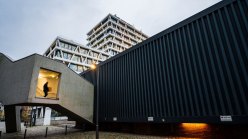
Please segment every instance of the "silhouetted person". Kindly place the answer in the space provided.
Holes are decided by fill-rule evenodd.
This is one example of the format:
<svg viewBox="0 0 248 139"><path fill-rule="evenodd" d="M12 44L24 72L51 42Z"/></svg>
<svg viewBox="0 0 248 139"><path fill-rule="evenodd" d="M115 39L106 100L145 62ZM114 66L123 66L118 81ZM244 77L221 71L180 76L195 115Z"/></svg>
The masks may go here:
<svg viewBox="0 0 248 139"><path fill-rule="evenodd" d="M46 97L48 94L49 89L48 86L48 82L46 82L43 86L44 97Z"/></svg>

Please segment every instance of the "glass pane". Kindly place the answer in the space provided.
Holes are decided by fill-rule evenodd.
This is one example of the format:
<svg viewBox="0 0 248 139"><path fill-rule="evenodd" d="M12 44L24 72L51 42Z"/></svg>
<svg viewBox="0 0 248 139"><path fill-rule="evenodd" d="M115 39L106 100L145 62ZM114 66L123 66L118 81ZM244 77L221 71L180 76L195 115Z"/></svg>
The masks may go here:
<svg viewBox="0 0 248 139"><path fill-rule="evenodd" d="M76 47L75 46L71 46L71 50L74 51L75 51Z"/></svg>
<svg viewBox="0 0 248 139"><path fill-rule="evenodd" d="M69 64L71 65L69 66L72 70L76 71L77 69L77 65L73 64Z"/></svg>
<svg viewBox="0 0 248 139"><path fill-rule="evenodd" d="M69 54L68 52L68 59L71 59L72 55L73 54Z"/></svg>
<svg viewBox="0 0 248 139"><path fill-rule="evenodd" d="M61 43L60 41L60 45L63 49L64 47L64 43Z"/></svg>
<svg viewBox="0 0 248 139"><path fill-rule="evenodd" d="M68 59L68 54L67 53L63 53L65 59Z"/></svg>
<svg viewBox="0 0 248 139"><path fill-rule="evenodd" d="M66 49L68 49L69 45L68 47L68 44L64 44Z"/></svg>
<svg viewBox="0 0 248 139"><path fill-rule="evenodd" d="M81 72L83 71L83 67L82 66L78 66L78 71Z"/></svg>
<svg viewBox="0 0 248 139"><path fill-rule="evenodd" d="M58 86L60 78L60 73L44 69L40 69L38 79L36 90L36 97L40 98L57 99L58 99L58 94L57 96L58 90Z"/></svg>
<svg viewBox="0 0 248 139"><path fill-rule="evenodd" d="M56 54L54 54L58 57L61 57L60 52L59 50L56 50Z"/></svg>

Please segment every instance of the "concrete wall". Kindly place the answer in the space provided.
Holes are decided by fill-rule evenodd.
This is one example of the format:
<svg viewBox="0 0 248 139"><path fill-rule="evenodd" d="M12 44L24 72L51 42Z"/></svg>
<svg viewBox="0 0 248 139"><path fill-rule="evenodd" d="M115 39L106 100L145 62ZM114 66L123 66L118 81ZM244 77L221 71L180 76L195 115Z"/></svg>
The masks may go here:
<svg viewBox="0 0 248 139"><path fill-rule="evenodd" d="M7 57L0 53L0 79L2 82L0 86L0 101L5 105L17 105L23 103L27 103L40 105L45 104L54 104L59 105L81 117L91 122L93 121L93 106L94 90L94 86L83 78L81 77L62 63L58 62L42 56L35 54L15 62L10 61ZM61 73L60 81L58 87L58 99L54 99L40 98L36 97L36 90L38 79L39 72L40 68L46 69Z"/></svg>
<svg viewBox="0 0 248 139"><path fill-rule="evenodd" d="M34 62L34 57L30 56L25 58L25 60L19 60L15 62L14 63L2 54L0 52L0 79L1 83L0 88L0 102L1 102L5 105L15 104L20 103L25 103L27 100L32 74L33 70Z"/></svg>
<svg viewBox="0 0 248 139"><path fill-rule="evenodd" d="M53 60L47 58L39 55L35 55L35 60L30 89L28 100L29 103L39 103L54 104L58 104L73 112L82 117L92 122L93 118L93 110L94 86L86 80L77 74L62 63L53 61ZM36 89L37 82L40 68L46 69L61 73L60 81L58 87L58 100L49 99L41 98L37 98L35 97Z"/></svg>

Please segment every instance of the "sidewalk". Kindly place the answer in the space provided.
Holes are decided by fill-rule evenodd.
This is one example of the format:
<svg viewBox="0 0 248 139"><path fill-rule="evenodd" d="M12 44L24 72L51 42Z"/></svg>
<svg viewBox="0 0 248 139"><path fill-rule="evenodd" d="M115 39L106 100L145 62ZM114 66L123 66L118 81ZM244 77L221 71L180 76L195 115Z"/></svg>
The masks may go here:
<svg viewBox="0 0 248 139"><path fill-rule="evenodd" d="M91 139L95 139L95 131L90 131L86 132L80 131L73 131L75 132L70 131L66 136L63 132L55 132L54 127L48 127L52 129L52 132L51 130L49 135L49 132L47 138L45 138L44 133L43 135L38 133L27 134L26 139ZM100 132L99 135L100 135L99 138L102 139L185 139L187 138L177 137L161 137L151 136L139 135L123 133L107 132ZM6 135L8 136L3 136L3 139L22 139L23 137L23 133L14 133L16 134ZM36 128L36 132L38 128ZM42 130L43 132L45 131L43 130ZM34 129L33 131L35 131Z"/></svg>
<svg viewBox="0 0 248 139"><path fill-rule="evenodd" d="M65 133L65 125L55 126L37 126L25 128L22 123L22 129L20 132L14 133L10 133L6 134L5 131L4 126L5 126L3 122L0 122L0 130L3 131L1 136L0 139L23 139L25 130L27 128L26 139L95 139L95 131L86 131L86 132L79 130L81 129L76 129L72 126L68 125L67 131L68 131L66 136ZM182 137L162 137L152 136L140 135L124 133L108 132L100 132L99 134L100 139L176 139L185 139ZM48 132L47 137L45 137L46 131L46 127L48 127Z"/></svg>
<svg viewBox="0 0 248 139"><path fill-rule="evenodd" d="M65 134L65 125L58 126L40 126L29 127L27 128L23 126L23 122L22 125L21 130L20 132L12 133L6 133L5 129L5 125L4 122L1 122L0 125L0 131L2 131L1 139L17 139L24 138L25 129L27 129L26 136L26 138L45 138L46 130L47 127L48 127L47 137L48 135L48 137L52 135L60 135L64 136ZM79 129L76 129L73 127L69 125L68 124L67 133L70 134L74 132L78 132L82 130Z"/></svg>

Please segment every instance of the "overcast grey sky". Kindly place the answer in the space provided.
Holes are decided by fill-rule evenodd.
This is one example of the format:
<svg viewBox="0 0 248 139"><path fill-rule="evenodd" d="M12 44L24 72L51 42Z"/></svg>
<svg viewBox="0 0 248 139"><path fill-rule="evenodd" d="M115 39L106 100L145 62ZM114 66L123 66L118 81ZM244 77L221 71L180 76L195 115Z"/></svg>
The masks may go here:
<svg viewBox="0 0 248 139"><path fill-rule="evenodd" d="M80 43L85 44L87 43L86 38L86 33L109 13L115 14L119 17L141 30L149 36L154 35L167 28L191 16L216 3L221 0L86 0L9 0L0 0L0 52L1 52L9 56L15 60L19 59L34 53L43 54L57 36L62 36Z"/></svg>

